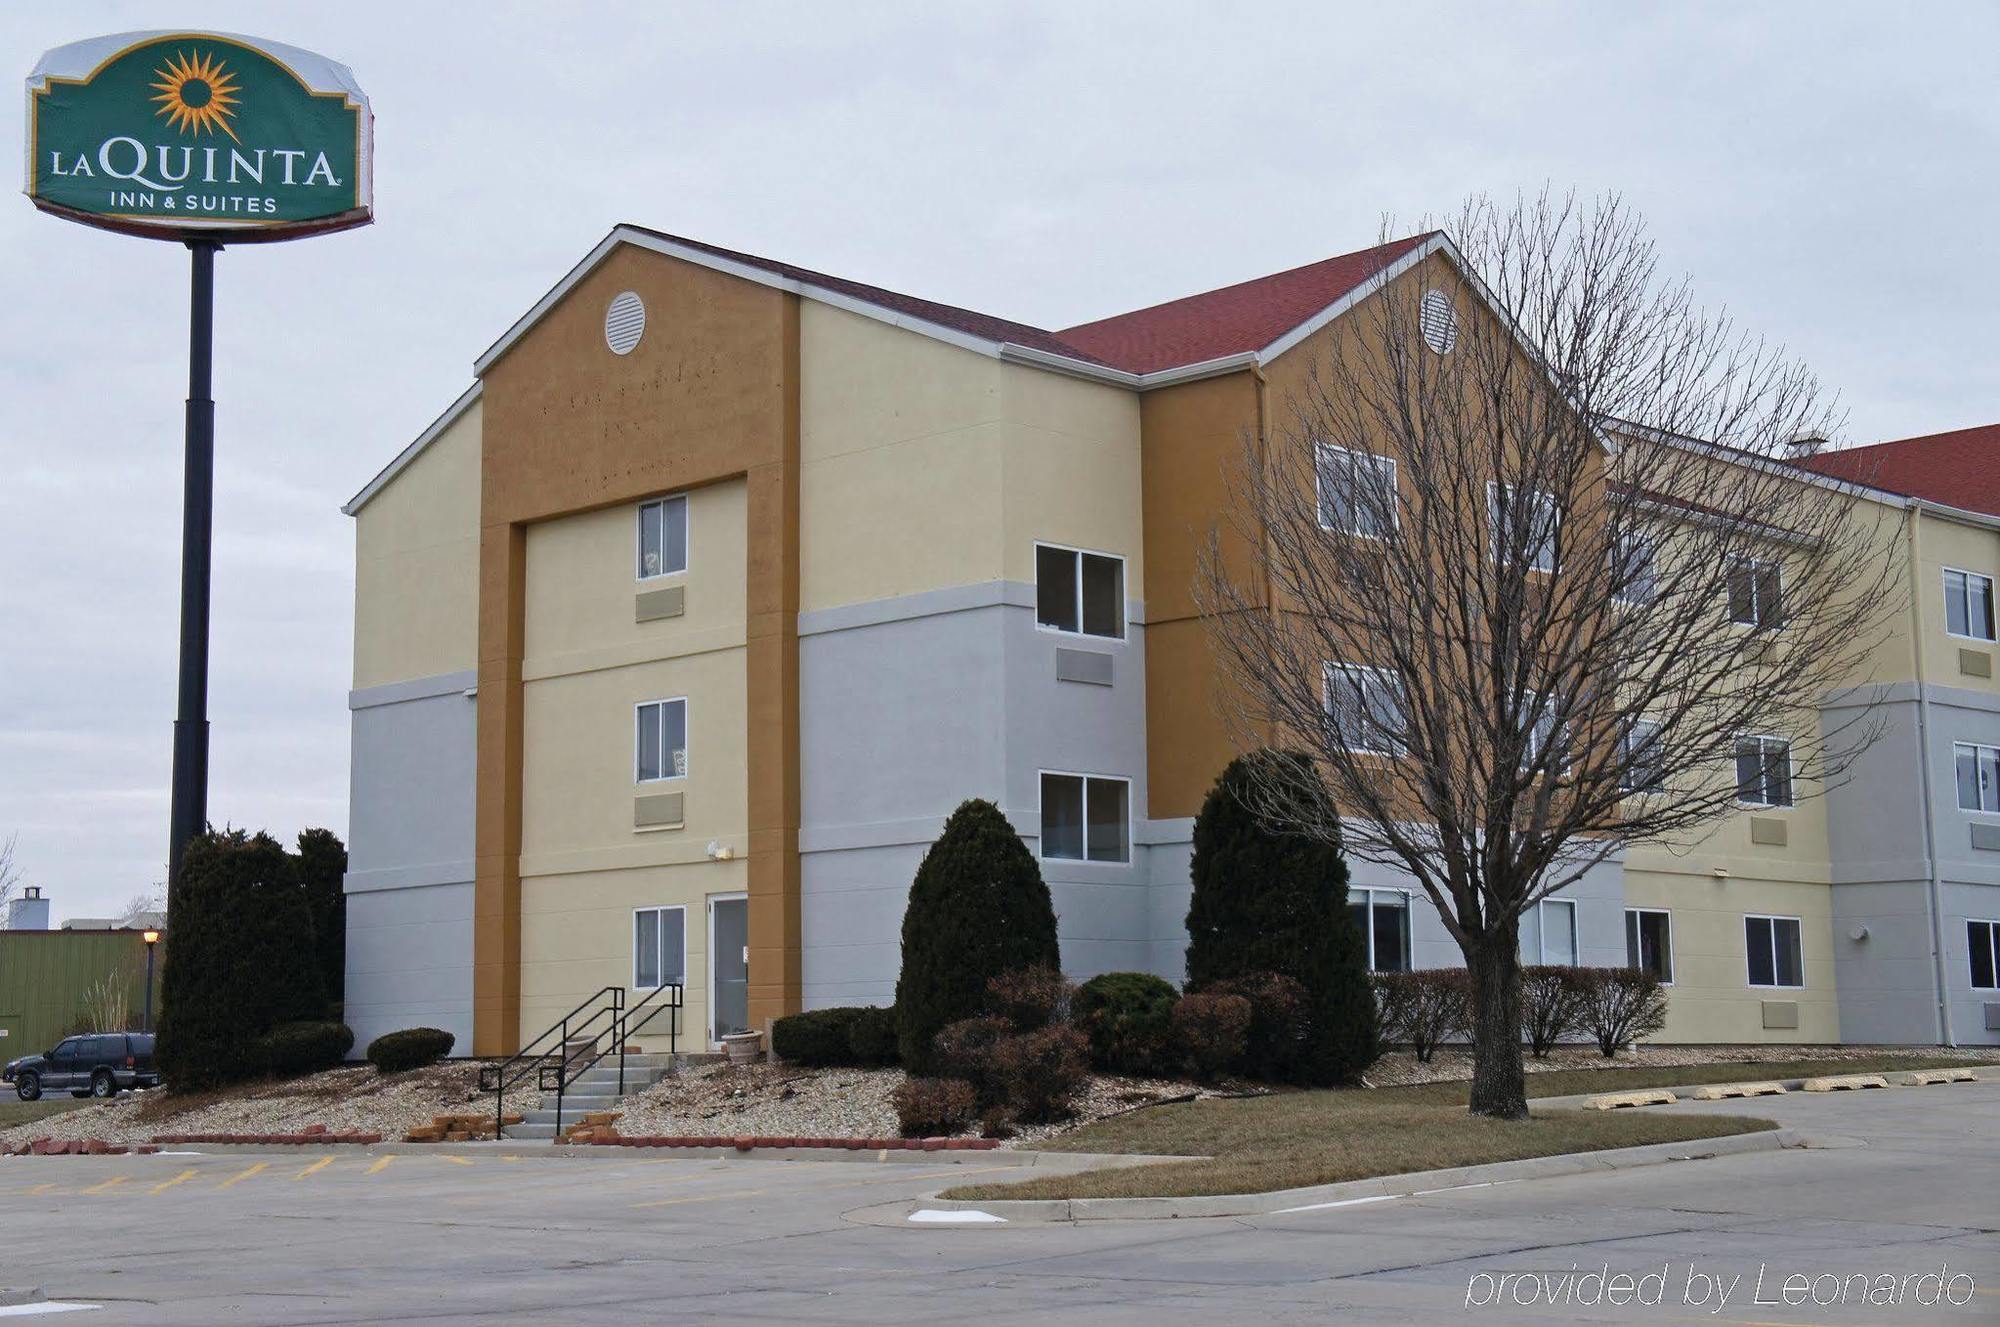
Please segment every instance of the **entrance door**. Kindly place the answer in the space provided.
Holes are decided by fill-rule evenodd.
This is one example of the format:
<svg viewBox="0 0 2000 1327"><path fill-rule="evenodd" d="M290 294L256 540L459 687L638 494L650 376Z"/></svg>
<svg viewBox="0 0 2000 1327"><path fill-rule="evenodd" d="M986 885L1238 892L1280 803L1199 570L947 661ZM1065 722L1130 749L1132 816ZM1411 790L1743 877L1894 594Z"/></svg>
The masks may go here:
<svg viewBox="0 0 2000 1327"><path fill-rule="evenodd" d="M709 899L710 936L709 951L711 1041L747 1030L748 951L747 898L739 895Z"/></svg>

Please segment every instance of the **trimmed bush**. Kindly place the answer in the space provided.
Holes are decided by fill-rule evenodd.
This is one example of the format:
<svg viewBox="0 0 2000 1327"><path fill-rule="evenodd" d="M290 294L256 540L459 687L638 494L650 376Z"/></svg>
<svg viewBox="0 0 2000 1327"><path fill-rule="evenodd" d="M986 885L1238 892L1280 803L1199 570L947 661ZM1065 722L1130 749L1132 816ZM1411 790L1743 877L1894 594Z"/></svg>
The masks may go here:
<svg viewBox="0 0 2000 1327"><path fill-rule="evenodd" d="M1108 1072L1131 1075L1159 1073L1167 1063L1173 1036L1173 1011L1177 994L1171 984L1154 975L1133 972L1106 973L1083 983L1072 1001L1073 1024L1089 1039L1092 1063Z"/></svg>
<svg viewBox="0 0 2000 1327"><path fill-rule="evenodd" d="M338 1005L344 1000L345 904L344 880L349 857L342 841L330 829L312 828L299 832L295 860L300 885L313 918L314 946L322 990L330 1005L324 1017L339 1018Z"/></svg>
<svg viewBox="0 0 2000 1327"><path fill-rule="evenodd" d="M1379 974L1373 979L1381 1010L1381 1023L1386 1037L1409 1046L1420 1063L1429 1063L1438 1044L1465 1035L1470 1021L1470 977L1464 969L1454 968Z"/></svg>
<svg viewBox="0 0 2000 1327"><path fill-rule="evenodd" d="M1072 989L1067 979L1052 967L1038 966L999 974L987 983L988 1012L1007 1021L1017 1031L1031 1031L1061 1020L1070 1012Z"/></svg>
<svg viewBox="0 0 2000 1327"><path fill-rule="evenodd" d="M1243 1061L1252 1014L1250 1002L1242 996L1213 991L1193 993L1179 998L1172 1010L1173 1046L1178 1050L1182 1066L1199 1081L1213 1081Z"/></svg>
<svg viewBox="0 0 2000 1327"><path fill-rule="evenodd" d="M1311 823L1337 832L1338 817L1310 760L1299 753L1264 750L1232 760L1209 793L1194 826L1187 976L1190 990L1264 973L1282 974L1304 987L1308 1011L1303 1038L1274 1061L1261 1019L1253 1019L1250 1055L1262 1063L1259 1075L1313 1086L1355 1081L1379 1053L1375 1003L1368 982L1364 942L1347 909L1347 868L1338 844L1274 827Z"/></svg>
<svg viewBox="0 0 2000 1327"><path fill-rule="evenodd" d="M851 1064L850 1031L860 1011L860 1007L837 1007L807 1011L777 1019L772 1026L772 1050L781 1060L805 1066L835 1066Z"/></svg>
<svg viewBox="0 0 2000 1327"><path fill-rule="evenodd" d="M1544 1059L1556 1045L1579 1030L1590 983L1578 969L1563 965L1526 965L1520 969L1522 1034L1535 1058Z"/></svg>
<svg viewBox="0 0 2000 1327"><path fill-rule="evenodd" d="M1298 1067L1308 1054L1314 1033L1307 992L1301 983L1287 976L1267 971L1217 983L1206 989L1244 998L1250 1006L1251 1016L1239 1069L1245 1075L1263 1082L1298 1082Z"/></svg>
<svg viewBox="0 0 2000 1327"><path fill-rule="evenodd" d="M456 1041L452 1033L437 1028L419 1027L384 1034L370 1043L365 1056L383 1075L424 1067L437 1062L449 1053Z"/></svg>
<svg viewBox="0 0 2000 1327"><path fill-rule="evenodd" d="M1658 1032L1666 1025L1668 994L1654 975L1631 968L1578 969L1584 990L1580 1000L1579 1023L1593 1034L1603 1056L1612 1057L1620 1047Z"/></svg>
<svg viewBox="0 0 2000 1327"><path fill-rule="evenodd" d="M259 1038L258 1051L268 1073L281 1077L294 1077L319 1072L339 1066L353 1046L355 1039L352 1029L336 1021L302 1021L280 1025Z"/></svg>
<svg viewBox="0 0 2000 1327"><path fill-rule="evenodd" d="M934 1038L945 1025L980 1014L988 1002L987 984L997 975L1035 967L1061 969L1056 926L1050 895L1036 862L1007 819L992 803L976 799L960 804L925 855L913 881L902 929L901 967L895 1000L900 1056L905 1067L919 1076L931 1072Z"/></svg>
<svg viewBox="0 0 2000 1327"><path fill-rule="evenodd" d="M961 1080L946 1078L908 1078L895 1089L891 1099L898 1118L901 1134L907 1138L955 1134L964 1129L975 1116L976 1094L972 1085Z"/></svg>
<svg viewBox="0 0 2000 1327"><path fill-rule="evenodd" d="M991 1050L994 1071L1014 1118L1022 1123L1039 1123L1068 1118L1074 1096L1089 1077L1089 1042L1072 1027L1052 1026L1002 1038Z"/></svg>
<svg viewBox="0 0 2000 1327"><path fill-rule="evenodd" d="M982 1107L995 1105L1004 1101L1004 1089L997 1075L993 1054L998 1042L1012 1034L1011 1026L1004 1020L990 1015L955 1021L939 1031L934 1038L932 1060L940 1075L966 1081L974 1087Z"/></svg>
<svg viewBox="0 0 2000 1327"><path fill-rule="evenodd" d="M166 945L158 1033L158 1064L171 1091L188 1091L217 1087L263 1074L267 1067L258 1039L279 1024L323 1018L326 1004L317 961L285 961L284 955L315 952L312 914L299 884L295 862L269 835L210 831L188 841L179 873L168 890L173 939Z"/></svg>
<svg viewBox="0 0 2000 1327"><path fill-rule="evenodd" d="M851 1056L850 1063L858 1067L886 1067L896 1065L898 1058L896 1017L892 1008L875 1006L857 1007L848 1029L848 1048Z"/></svg>

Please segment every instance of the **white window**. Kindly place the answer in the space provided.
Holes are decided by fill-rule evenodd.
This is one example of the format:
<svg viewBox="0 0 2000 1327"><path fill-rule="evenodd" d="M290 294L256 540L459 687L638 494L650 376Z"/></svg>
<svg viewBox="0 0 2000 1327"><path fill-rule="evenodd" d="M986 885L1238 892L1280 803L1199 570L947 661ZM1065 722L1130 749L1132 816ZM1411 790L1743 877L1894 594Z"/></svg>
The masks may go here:
<svg viewBox="0 0 2000 1327"><path fill-rule="evenodd" d="M1408 724L1405 694L1397 677L1388 671L1360 666L1329 663L1324 668L1323 705L1334 740L1348 751L1392 755L1403 753Z"/></svg>
<svg viewBox="0 0 2000 1327"><path fill-rule="evenodd" d="M1554 570L1560 520L1559 505L1553 495L1499 483L1488 483L1488 515L1492 541L1492 556L1495 562L1511 562L1517 551L1531 568L1548 573Z"/></svg>
<svg viewBox="0 0 2000 1327"><path fill-rule="evenodd" d="M1368 970L1376 972L1405 972L1411 969L1410 893L1402 890L1351 887L1348 893L1349 911L1362 937Z"/></svg>
<svg viewBox="0 0 2000 1327"><path fill-rule="evenodd" d="M1671 985L1673 981L1673 958L1670 913L1665 910L1643 909L1626 909L1627 967L1652 975L1664 984Z"/></svg>
<svg viewBox="0 0 2000 1327"><path fill-rule="evenodd" d="M677 906L636 909L634 913L634 952L633 985L635 989L653 989L665 985L686 985L685 908Z"/></svg>
<svg viewBox="0 0 2000 1327"><path fill-rule="evenodd" d="M1125 631L1125 585L1124 560L1117 556L1040 543L1036 544L1037 620L1040 627L1067 633L1122 639Z"/></svg>
<svg viewBox="0 0 2000 1327"><path fill-rule="evenodd" d="M681 698L641 703L636 708L636 781L645 782L685 777L687 771L687 701Z"/></svg>
<svg viewBox="0 0 2000 1327"><path fill-rule="evenodd" d="M1979 812L2000 812L2000 748L1966 743L1954 743L1958 807L1963 810Z"/></svg>
<svg viewBox="0 0 2000 1327"><path fill-rule="evenodd" d="M1637 793L1658 791L1665 786L1665 750L1661 736L1662 726L1659 722L1642 718L1633 718L1627 722L1621 734L1621 789L1626 792Z"/></svg>
<svg viewBox="0 0 2000 1327"><path fill-rule="evenodd" d="M1993 580L1983 575L1946 568L1943 575L1947 628L1951 635L1987 641L1995 640Z"/></svg>
<svg viewBox="0 0 2000 1327"><path fill-rule="evenodd" d="M1044 859L1120 863L1130 861L1130 785L1127 779L1045 771L1041 775L1041 855Z"/></svg>
<svg viewBox="0 0 2000 1327"><path fill-rule="evenodd" d="M1802 988L1801 925L1799 918L1751 915L1744 920L1748 963L1748 984L1752 987Z"/></svg>
<svg viewBox="0 0 2000 1327"><path fill-rule="evenodd" d="M682 573L687 569L688 535L688 499L683 495L646 502L638 509L638 579L645 579Z"/></svg>
<svg viewBox="0 0 2000 1327"><path fill-rule="evenodd" d="M1975 990L2000 990L2000 921L1982 920L1968 920L1967 925L1970 962L1970 984Z"/></svg>
<svg viewBox="0 0 2000 1327"><path fill-rule="evenodd" d="M1578 961L1575 902L1570 900L1545 899L1523 913L1520 928L1520 951L1522 962L1529 964L1576 966Z"/></svg>
<svg viewBox="0 0 2000 1327"><path fill-rule="evenodd" d="M1781 572L1778 563L1738 557L1731 565L1726 578L1730 617L1733 622L1762 629L1777 629L1783 626L1783 597Z"/></svg>
<svg viewBox="0 0 2000 1327"><path fill-rule="evenodd" d="M1319 523L1322 529L1378 539L1388 538L1399 526L1397 464L1394 458L1323 444L1318 445L1316 475Z"/></svg>
<svg viewBox="0 0 2000 1327"><path fill-rule="evenodd" d="M1611 550L1614 597L1618 602L1630 604L1649 604L1657 597L1656 542L1649 536L1632 531L1621 531L1614 536Z"/></svg>
<svg viewBox="0 0 2000 1327"><path fill-rule="evenodd" d="M1522 769L1527 770L1538 762L1553 740L1557 744L1549 762L1551 768L1559 772L1568 766L1568 729L1566 724L1559 728L1556 716L1549 707L1551 702L1545 697L1536 696L1533 703L1540 708L1530 727L1523 753Z"/></svg>
<svg viewBox="0 0 2000 1327"><path fill-rule="evenodd" d="M1737 739L1735 753L1737 800L1744 805L1782 807L1793 806L1791 743L1786 739L1769 736L1744 736Z"/></svg>

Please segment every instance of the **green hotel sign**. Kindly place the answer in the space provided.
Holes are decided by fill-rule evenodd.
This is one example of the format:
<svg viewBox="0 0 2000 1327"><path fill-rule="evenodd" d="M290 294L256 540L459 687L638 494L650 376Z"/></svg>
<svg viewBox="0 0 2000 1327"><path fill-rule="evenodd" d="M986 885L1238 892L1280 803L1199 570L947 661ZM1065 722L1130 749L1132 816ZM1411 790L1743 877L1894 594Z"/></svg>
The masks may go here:
<svg viewBox="0 0 2000 1327"><path fill-rule="evenodd" d="M179 240L199 236L223 242L283 239L364 225L372 216L372 112L349 69L317 55L276 43L223 34L150 31L95 38L48 51L28 79L26 191L36 206L72 220L129 233Z"/></svg>

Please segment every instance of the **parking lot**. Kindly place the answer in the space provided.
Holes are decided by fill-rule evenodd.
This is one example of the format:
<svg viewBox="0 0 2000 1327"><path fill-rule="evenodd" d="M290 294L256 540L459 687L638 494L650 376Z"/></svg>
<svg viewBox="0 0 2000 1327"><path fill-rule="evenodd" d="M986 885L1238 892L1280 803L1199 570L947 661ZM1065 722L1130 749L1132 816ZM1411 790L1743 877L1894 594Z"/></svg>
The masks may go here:
<svg viewBox="0 0 2000 1327"><path fill-rule="evenodd" d="M74 1321L169 1324L531 1321L572 1324L666 1321L899 1324L1005 1315L1016 1320L1162 1324L1244 1317L1283 1322L1435 1323L1460 1316L1497 1322L2000 1322L2000 1081L1970 1085L1672 1107L1756 1113L1850 1146L1754 1155L1486 1187L1250 1219L944 1227L907 1222L913 1200L950 1182L1005 1173L994 1157L769 1161L618 1151L582 1157L319 1151L0 1159L1 1286L42 1286L52 1300L101 1306ZM1901 1277L1899 1304L1785 1305L1784 1277ZM1577 1303L1594 1285L1561 1276L1661 1273L1662 1303ZM1911 1303L1910 1279L1946 1266L1976 1287L1960 1306ZM1732 1295L1691 1299L1716 1274Z"/></svg>

